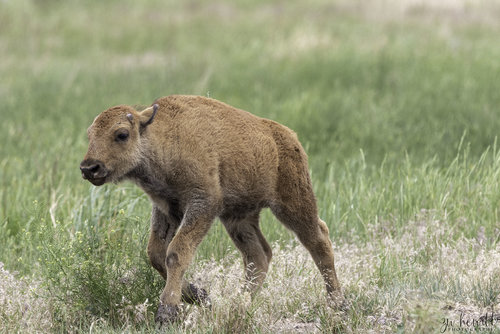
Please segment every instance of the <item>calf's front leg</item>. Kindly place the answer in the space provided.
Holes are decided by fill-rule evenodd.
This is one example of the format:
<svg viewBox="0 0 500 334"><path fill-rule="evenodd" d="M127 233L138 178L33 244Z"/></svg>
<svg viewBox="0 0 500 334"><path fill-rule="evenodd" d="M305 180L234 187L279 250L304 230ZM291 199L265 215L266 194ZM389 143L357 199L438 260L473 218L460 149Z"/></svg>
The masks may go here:
<svg viewBox="0 0 500 334"><path fill-rule="evenodd" d="M196 205L187 209L182 222L177 232L168 246L165 260L167 271L166 285L160 297L160 303L155 320L161 324L167 323L171 323L177 320L179 308L183 292L183 276L194 256L197 247L207 233L212 223L215 218L215 214L209 214L214 211L201 208Z"/></svg>
<svg viewBox="0 0 500 334"><path fill-rule="evenodd" d="M167 268L166 263L167 249L175 234L181 222L173 216L164 213L155 205L153 205L151 221L151 231L147 249L148 256L152 265L166 281L167 279ZM206 304L208 301L208 295L206 291L184 280L182 284L182 299L184 302L198 304Z"/></svg>

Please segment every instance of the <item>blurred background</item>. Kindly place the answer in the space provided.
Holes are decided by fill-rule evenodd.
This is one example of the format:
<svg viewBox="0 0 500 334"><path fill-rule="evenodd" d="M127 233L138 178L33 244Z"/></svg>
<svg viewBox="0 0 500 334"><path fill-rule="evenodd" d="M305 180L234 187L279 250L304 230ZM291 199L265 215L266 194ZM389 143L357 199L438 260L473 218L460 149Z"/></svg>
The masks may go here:
<svg viewBox="0 0 500 334"><path fill-rule="evenodd" d="M256 114L283 122L297 132L313 157L314 167L320 169L325 160L316 165L315 156L337 161L351 157L363 149L367 161L378 163L385 158L398 159L405 152L420 161L437 156L444 163L455 157L458 143L465 133L475 152L481 152L492 143L497 133L498 79L499 68L497 43L499 4L493 1L448 0L444 1L331 1L313 0L306 4L300 1L107 1L3 0L0 4L1 97L3 106L2 142L10 154L29 149L47 152L47 146L54 147L53 131L58 128L58 144L73 148L74 157L81 155L85 127L97 113L114 104L148 104L158 97L176 93L210 96Z"/></svg>

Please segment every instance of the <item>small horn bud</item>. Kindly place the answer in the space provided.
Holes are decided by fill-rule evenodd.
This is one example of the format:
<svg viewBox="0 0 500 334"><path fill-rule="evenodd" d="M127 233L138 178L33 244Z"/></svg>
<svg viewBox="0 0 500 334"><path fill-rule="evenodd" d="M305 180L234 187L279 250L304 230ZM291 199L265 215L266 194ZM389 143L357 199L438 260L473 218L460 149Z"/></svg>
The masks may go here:
<svg viewBox="0 0 500 334"><path fill-rule="evenodd" d="M132 122L133 120L133 115L130 113L129 112L126 116L129 121Z"/></svg>

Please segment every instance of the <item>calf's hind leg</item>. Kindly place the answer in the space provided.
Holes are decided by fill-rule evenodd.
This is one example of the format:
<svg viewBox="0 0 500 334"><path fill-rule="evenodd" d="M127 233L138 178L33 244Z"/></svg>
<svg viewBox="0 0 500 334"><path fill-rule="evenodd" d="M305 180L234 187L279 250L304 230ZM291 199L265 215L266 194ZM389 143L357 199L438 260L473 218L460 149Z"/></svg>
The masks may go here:
<svg viewBox="0 0 500 334"><path fill-rule="evenodd" d="M285 226L294 231L300 241L310 253L326 284L326 288L329 299L335 304L343 303L340 286L336 273L334 262L334 255L331 240L330 242L328 227L318 216L314 216L302 210L283 206L279 206L272 209L275 215Z"/></svg>
<svg viewBox="0 0 500 334"><path fill-rule="evenodd" d="M242 219L226 218L221 220L231 238L242 255L246 273L245 275L247 287L252 293L256 292L262 284L266 276L272 256L272 251L260 230L259 225L259 213L255 212Z"/></svg>
<svg viewBox="0 0 500 334"><path fill-rule="evenodd" d="M181 222L174 218L163 213L160 209L153 205L151 223L151 232L147 248L147 252L152 266L158 271L165 281L167 280L166 256L168 246L173 238ZM189 303L202 304L208 302L208 295L205 290L183 280L182 287L182 301Z"/></svg>
<svg viewBox="0 0 500 334"><path fill-rule="evenodd" d="M290 150L292 158L284 154L280 157L283 159L278 180L277 191L277 200L270 206L273 213L285 226L293 231L311 255L324 279L329 299L337 306L343 302L340 286L335 270L333 249L332 244L329 238L329 233L327 225L318 217L317 207L307 166L307 158L302 150L298 148L295 150Z"/></svg>

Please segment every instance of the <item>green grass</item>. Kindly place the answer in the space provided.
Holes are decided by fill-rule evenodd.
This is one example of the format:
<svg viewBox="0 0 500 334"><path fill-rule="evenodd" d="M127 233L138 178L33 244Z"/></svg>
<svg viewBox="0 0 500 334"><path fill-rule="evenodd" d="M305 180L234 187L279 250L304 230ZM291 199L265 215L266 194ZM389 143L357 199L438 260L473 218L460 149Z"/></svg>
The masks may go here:
<svg viewBox="0 0 500 334"><path fill-rule="evenodd" d="M145 252L151 208L147 196L131 184L111 185L96 188L81 179L78 165L86 150L86 129L98 113L114 104L149 104L157 97L178 93L207 95L294 128L308 153L321 217L328 223L336 251L339 276L351 308L346 314L337 314L326 306L322 284L310 258L297 245L297 241L266 210L262 215L262 230L275 249L274 263L261 295L251 302L237 292L242 272L239 257L220 223L216 222L199 249L188 275L208 288L214 303L211 310L188 307L183 323L169 330L176 332L288 332L292 331L363 332L373 327L378 332L438 332L444 319L477 318L487 312L500 313L500 266L497 259L500 251L500 155L498 144L500 92L499 6L493 3L442 5L404 6L404 14L377 1L354 5L346 1L273 2L240 0L219 2L133 1L101 1L9 0L0 2L0 248L0 281L0 331L109 332L154 332L153 316L163 281L149 265Z"/></svg>

